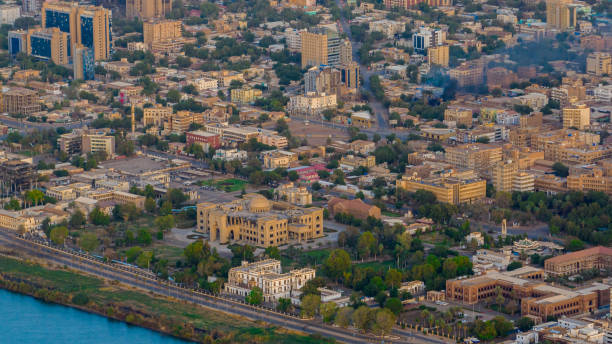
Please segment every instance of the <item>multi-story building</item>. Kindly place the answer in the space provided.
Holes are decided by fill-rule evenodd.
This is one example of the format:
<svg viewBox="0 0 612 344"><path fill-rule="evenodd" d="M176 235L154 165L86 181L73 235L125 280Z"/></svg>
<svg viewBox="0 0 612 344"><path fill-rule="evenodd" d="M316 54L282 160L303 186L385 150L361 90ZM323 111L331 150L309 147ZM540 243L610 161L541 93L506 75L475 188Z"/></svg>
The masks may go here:
<svg viewBox="0 0 612 344"><path fill-rule="evenodd" d="M204 124L203 117L201 113L193 113L189 111L178 111L177 113L173 113L164 124L164 130L167 132L177 133L180 134L189 130L191 124L197 124L202 125Z"/></svg>
<svg viewBox="0 0 612 344"><path fill-rule="evenodd" d="M211 241L218 241L223 244L233 242L245 243L260 247L280 246L292 242L302 242L318 238L323 236L323 209L315 207L302 208L282 202L273 202L258 194L247 194L241 199L224 204L205 202L197 205L197 231L209 233Z"/></svg>
<svg viewBox="0 0 612 344"><path fill-rule="evenodd" d="M298 30L297 30L293 28L287 28L284 32L285 42L286 40L287 49L291 51L301 51L302 46L301 35L303 31L307 31L306 29Z"/></svg>
<svg viewBox="0 0 612 344"><path fill-rule="evenodd" d="M444 122L446 123L450 122L454 122L456 126L462 125L467 127L471 127L473 122L473 114L472 110L468 108L464 108L456 106L449 106L444 113Z"/></svg>
<svg viewBox="0 0 612 344"><path fill-rule="evenodd" d="M352 216L355 218L363 220L367 220L367 218L371 217L379 219L381 218L381 211L379 207L365 203L362 199L357 198L350 200L336 197L332 197L328 202L328 209L332 215L339 214L347 214Z"/></svg>
<svg viewBox="0 0 612 344"><path fill-rule="evenodd" d="M596 75L601 76L605 74L610 75L612 74L612 56L610 53L598 52L594 52L589 54L587 58L587 73Z"/></svg>
<svg viewBox="0 0 612 344"><path fill-rule="evenodd" d="M73 63L73 76L75 80L94 80L95 76L95 58L93 49L81 45L77 45L74 50Z"/></svg>
<svg viewBox="0 0 612 344"><path fill-rule="evenodd" d="M427 49L428 61L429 65L437 65L448 68L449 64L449 45L440 45L438 46L430 47Z"/></svg>
<svg viewBox="0 0 612 344"><path fill-rule="evenodd" d="M502 147L497 145L474 143L472 144L464 144L446 148L445 160L452 165L459 168L465 168L474 170L478 172L486 172L502 160Z"/></svg>
<svg viewBox="0 0 612 344"><path fill-rule="evenodd" d="M225 161L229 161L236 160L243 161L247 159L248 155L246 151L239 150L234 148L235 149L219 149L215 150L214 160L215 159L223 160Z"/></svg>
<svg viewBox="0 0 612 344"><path fill-rule="evenodd" d="M346 39L341 42L340 49L340 65L347 65L353 62L352 44L350 40Z"/></svg>
<svg viewBox="0 0 612 344"><path fill-rule="evenodd" d="M579 105L568 107L563 108L562 114L563 122L563 128L575 128L579 130L589 129L590 125L590 107L583 104L579 104Z"/></svg>
<svg viewBox="0 0 612 344"><path fill-rule="evenodd" d="M512 181L512 190L519 192L533 192L535 189L535 177L533 174L526 172L522 171L515 174Z"/></svg>
<svg viewBox="0 0 612 344"><path fill-rule="evenodd" d="M22 114L27 115L41 110L40 98L36 91L28 89L16 87L14 87L0 93L1 105L0 107L2 112L6 112L10 114Z"/></svg>
<svg viewBox="0 0 612 344"><path fill-rule="evenodd" d="M487 85L489 89L500 88L509 88L512 83L518 80L516 74L509 70L503 67L494 67L492 68L488 68L486 74L487 81Z"/></svg>
<svg viewBox="0 0 612 344"><path fill-rule="evenodd" d="M340 91L341 81L341 73L338 69L327 66L316 66L311 68L305 73L304 80L305 93L312 93L310 92L325 94L334 94L338 95Z"/></svg>
<svg viewBox="0 0 612 344"><path fill-rule="evenodd" d="M567 129L543 132L533 132L530 138L530 147L535 150L543 151L545 159L553 161L559 161L574 164L589 164L604 159L612 157L612 147L605 145L599 145L599 135L597 134Z"/></svg>
<svg viewBox="0 0 612 344"><path fill-rule="evenodd" d="M516 191L526 192L534 190L534 175L521 171L520 170L520 165L518 161L510 160L506 160L497 163L492 169L492 183L497 191L509 192Z"/></svg>
<svg viewBox="0 0 612 344"><path fill-rule="evenodd" d="M23 0L22 3L22 9L25 14L33 15L36 14L40 13L41 8L43 1L41 0Z"/></svg>
<svg viewBox="0 0 612 344"><path fill-rule="evenodd" d="M376 161L374 155L368 155L367 157L363 157L352 155L347 155L341 157L339 164L344 167L350 169L355 169L359 167L363 167L370 168L376 166Z"/></svg>
<svg viewBox="0 0 612 344"><path fill-rule="evenodd" d="M199 144L206 144L210 147L217 149L221 146L220 137L218 134L214 134L206 131L196 130L198 131L187 132L185 133L186 137L186 144L189 145L196 143Z"/></svg>
<svg viewBox="0 0 612 344"><path fill-rule="evenodd" d="M588 191L594 191L603 192L609 195L612 195L612 175L610 172L609 168L605 168L600 166L586 165L587 166L573 167L570 169L570 173L567 177L567 189L585 192Z"/></svg>
<svg viewBox="0 0 612 344"><path fill-rule="evenodd" d="M360 68L358 62L351 61L350 63L341 65L340 67L341 73L341 80L344 84L344 88L355 90L359 89L360 83Z"/></svg>
<svg viewBox="0 0 612 344"><path fill-rule="evenodd" d="M143 22L143 39L145 44L150 47L153 42L155 42L171 40L182 37L182 25L181 21L177 20L169 20L151 19Z"/></svg>
<svg viewBox="0 0 612 344"><path fill-rule="evenodd" d="M598 283L579 289L567 289L547 284L543 280L545 276L544 270L531 267L524 267L511 271L500 272L496 271L487 271L485 275L469 278L462 277L446 281L446 299L460 301L466 304L474 304L487 299L496 297L499 292L507 300L512 300L520 304L521 316L535 316L544 319L576 315L591 312L609 302L610 286Z"/></svg>
<svg viewBox="0 0 612 344"><path fill-rule="evenodd" d="M150 125L158 127L162 127L165 121L167 121L171 116L173 112L172 107L164 107L160 104L158 104L154 107L143 108L143 116L142 121L145 127Z"/></svg>
<svg viewBox="0 0 612 344"><path fill-rule="evenodd" d="M483 68L481 64L477 63L464 63L459 66L450 70L449 72L450 78L456 80L459 87L463 87L476 86L482 85L483 81Z"/></svg>
<svg viewBox="0 0 612 344"><path fill-rule="evenodd" d="M243 86L243 87L230 90L231 101L235 103L245 104L253 102L256 99L262 97L262 91L259 89L253 88L247 85Z"/></svg>
<svg viewBox="0 0 612 344"><path fill-rule="evenodd" d="M32 164L19 160L7 160L0 163L0 189L3 195L7 195L20 194L24 191L29 190L34 186L34 183L37 178L37 174Z"/></svg>
<svg viewBox="0 0 612 344"><path fill-rule="evenodd" d="M172 8L172 0L126 0L126 16L129 18L138 17L142 19L158 18L162 18L166 16L166 14L171 12Z"/></svg>
<svg viewBox="0 0 612 344"><path fill-rule="evenodd" d="M34 217L23 213L23 211L20 212L16 211L8 211L0 208L0 227L10 229L14 231L20 231L27 232L33 230L36 226L36 222Z"/></svg>
<svg viewBox="0 0 612 344"><path fill-rule="evenodd" d="M100 152L105 152L108 158L114 155L115 143L115 136L107 136L103 134L84 134L82 137L82 146L83 152L89 153Z"/></svg>
<svg viewBox="0 0 612 344"><path fill-rule="evenodd" d="M72 132L63 134L59 137L57 142L60 150L61 151L69 155L71 155L82 152L82 136L80 132Z"/></svg>
<svg viewBox="0 0 612 344"><path fill-rule="evenodd" d="M389 38L393 38L397 34L404 32L405 28L405 24L402 22L385 19L373 21L369 23L369 32L381 32L385 37Z"/></svg>
<svg viewBox="0 0 612 344"><path fill-rule="evenodd" d="M510 252L498 252L486 249L478 249L476 254L472 256L472 263L475 265L482 265L486 266L491 265L497 269L502 271L506 270L511 261L511 256Z"/></svg>
<svg viewBox="0 0 612 344"><path fill-rule="evenodd" d="M420 27L418 32L413 34L413 47L416 52L423 53L427 53L428 48L443 45L446 39L446 32L440 29L436 29L427 27Z"/></svg>
<svg viewBox="0 0 612 344"><path fill-rule="evenodd" d="M317 94L313 92L303 95L298 95L290 97L288 107L289 113L313 115L317 115L328 109L333 109L337 107L337 98L336 94Z"/></svg>
<svg viewBox="0 0 612 344"><path fill-rule="evenodd" d="M546 21L547 27L559 30L565 30L576 26L577 13L576 10L578 6L573 4L572 0L546 0Z"/></svg>
<svg viewBox="0 0 612 344"><path fill-rule="evenodd" d="M454 204L471 203L482 199L486 197L486 181L477 177L474 173L469 171L461 173L450 171L434 177L422 178L415 174L411 176L404 176L400 179L396 181L396 187L411 192L415 192L418 190L424 190L432 192L436 197L439 202Z"/></svg>
<svg viewBox="0 0 612 344"><path fill-rule="evenodd" d="M281 264L279 260L269 259L251 263L243 261L241 266L231 268L228 273L228 281L224 284L224 288L227 293L246 297L255 286L262 290L263 298L264 302L275 302L282 298L291 298L291 293L302 289L306 282L315 277L315 270L308 268L293 270L287 273L282 273Z"/></svg>
<svg viewBox="0 0 612 344"><path fill-rule="evenodd" d="M45 192L47 196L52 197L59 201L66 201L73 200L77 198L76 194L73 188L69 186L65 185L56 186L47 188Z"/></svg>
<svg viewBox="0 0 612 344"><path fill-rule="evenodd" d="M385 3L386 8L390 9L395 8L401 8L407 10L421 3L424 3L430 6L435 7L448 7L452 5L452 1L448 0L384 0L384 5Z"/></svg>
<svg viewBox="0 0 612 344"><path fill-rule="evenodd" d="M106 60L110 58L111 42L111 16L110 11L100 6L84 6L77 3L59 2L44 2L42 6L42 28L51 28L55 27L60 29L60 31L69 35L69 47L75 47L79 44L94 50L95 61ZM72 48L70 48L68 53L72 54Z"/></svg>
<svg viewBox="0 0 612 344"><path fill-rule="evenodd" d="M284 168L288 168L291 163L298 160L298 155L291 152L279 150L269 151L262 153L264 167L268 169Z"/></svg>
<svg viewBox="0 0 612 344"><path fill-rule="evenodd" d="M45 29L37 28L26 31L22 30L9 32L9 52L13 56L20 52L28 54L43 60L50 60L57 64L64 65L68 64L71 53L69 50L69 35L61 31L57 28L49 28Z"/></svg>
<svg viewBox="0 0 612 344"><path fill-rule="evenodd" d="M288 147L288 141L286 137L277 134L273 132L262 131L257 138L258 142L262 143L266 145L275 147L278 149L283 149Z"/></svg>
<svg viewBox="0 0 612 344"><path fill-rule="evenodd" d="M217 89L218 87L218 80L216 79L203 77L195 80L194 79L194 84L198 90L198 91L213 90Z"/></svg>
<svg viewBox="0 0 612 344"><path fill-rule="evenodd" d="M0 5L0 25L13 25L15 21L15 20L21 16L21 9L19 6L13 5Z"/></svg>
<svg viewBox="0 0 612 344"><path fill-rule="evenodd" d="M300 187L294 186L292 182L281 185L274 190L276 198L298 206L304 206L308 205L312 203L312 193L310 193L306 187Z"/></svg>
<svg viewBox="0 0 612 344"><path fill-rule="evenodd" d="M301 32L301 49L302 67L324 65L336 66L340 64L340 37L336 31L326 28L315 28L308 31Z"/></svg>
<svg viewBox="0 0 612 344"><path fill-rule="evenodd" d="M544 262L545 271L550 275L555 276L566 276L578 274L584 271L596 269L598 270L603 269L608 270L612 268L612 248L598 246L595 247L550 258Z"/></svg>

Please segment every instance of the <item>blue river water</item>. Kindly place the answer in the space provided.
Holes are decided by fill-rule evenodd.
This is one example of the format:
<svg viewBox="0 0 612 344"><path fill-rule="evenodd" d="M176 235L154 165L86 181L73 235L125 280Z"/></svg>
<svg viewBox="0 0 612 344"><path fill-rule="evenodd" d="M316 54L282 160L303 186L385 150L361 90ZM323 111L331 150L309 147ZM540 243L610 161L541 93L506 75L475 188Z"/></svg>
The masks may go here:
<svg viewBox="0 0 612 344"><path fill-rule="evenodd" d="M48 304L31 297L0 289L0 344L39 344L43 343L50 344L78 344L82 343L91 344L104 344L108 343L117 344L183 344L188 343L147 329L130 325L68 307L54 304Z"/></svg>

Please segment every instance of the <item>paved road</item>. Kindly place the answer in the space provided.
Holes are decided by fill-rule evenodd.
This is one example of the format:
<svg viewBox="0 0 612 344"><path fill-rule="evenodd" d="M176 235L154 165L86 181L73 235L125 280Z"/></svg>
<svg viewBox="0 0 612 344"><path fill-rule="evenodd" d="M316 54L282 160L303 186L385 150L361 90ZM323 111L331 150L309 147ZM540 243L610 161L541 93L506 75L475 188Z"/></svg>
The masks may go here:
<svg viewBox="0 0 612 344"><path fill-rule="evenodd" d="M208 294L202 291L197 291L179 286L167 281L160 280L144 270L130 268L115 264L103 263L91 256L61 249L51 247L40 241L28 240L17 236L10 230L0 229L0 245L44 259L55 264L62 265L107 279L118 281L126 285L180 300L194 303L211 309L266 322L292 330L312 334L318 334L347 343L364 343L379 342L379 339L350 330L325 325L313 320L305 320L289 315L263 308L250 306L242 303ZM411 343L420 342L424 343L445 344L449 342L442 339L423 335L419 333L408 333L404 330L394 329L393 333L398 339L385 339L386 343Z"/></svg>
<svg viewBox="0 0 612 344"><path fill-rule="evenodd" d="M23 121L18 120L11 117L10 116L0 115L0 123L1 123L10 127L20 129L18 130L22 132L26 132L32 130L55 129L62 127L70 130L82 127L89 124L92 120L88 119L81 122L61 123L39 123L29 122L24 119Z"/></svg>

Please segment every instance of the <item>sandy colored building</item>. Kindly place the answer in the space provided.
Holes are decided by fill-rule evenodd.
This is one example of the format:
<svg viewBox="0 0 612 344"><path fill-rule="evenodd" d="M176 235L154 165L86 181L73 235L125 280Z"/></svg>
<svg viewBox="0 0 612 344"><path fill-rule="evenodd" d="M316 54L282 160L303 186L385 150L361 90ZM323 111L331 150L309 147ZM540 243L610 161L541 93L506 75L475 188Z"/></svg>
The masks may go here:
<svg viewBox="0 0 612 344"><path fill-rule="evenodd" d="M441 46L436 46L428 48L427 52L428 56L428 61L429 65L437 65L448 68L449 64L449 45L439 45Z"/></svg>
<svg viewBox="0 0 612 344"><path fill-rule="evenodd" d="M153 42L157 42L162 41L171 40L182 37L182 25L181 21L175 20L161 20L157 19L155 20L148 20L143 23L143 39L145 44L150 47Z"/></svg>
<svg viewBox="0 0 612 344"><path fill-rule="evenodd" d="M573 127L579 130L589 129L590 125L590 107L581 103L580 105L577 105L563 108L562 116L563 118L563 128L571 128Z"/></svg>
<svg viewBox="0 0 612 344"><path fill-rule="evenodd" d="M468 108L463 108L456 106L449 106L444 113L444 122L454 122L458 125L463 125L469 128L472 126L473 118L472 114L473 114L472 110Z"/></svg>
<svg viewBox="0 0 612 344"><path fill-rule="evenodd" d="M277 198L287 202L293 204L300 206L304 206L308 205L312 203L312 193L310 193L306 187L297 187L291 182L281 185L275 189L275 194Z"/></svg>
<svg viewBox="0 0 612 344"><path fill-rule="evenodd" d="M320 94L312 92L303 95L291 96L287 107L290 113L313 115L317 115L328 109L333 109L337 107L337 98L336 94L332 94L328 95L324 93Z"/></svg>
<svg viewBox="0 0 612 344"><path fill-rule="evenodd" d="M108 158L114 155L115 143L115 136L107 136L103 134L84 134L82 137L82 148L83 152L89 153L100 152L105 152Z"/></svg>
<svg viewBox="0 0 612 344"><path fill-rule="evenodd" d="M478 172L485 172L490 170L497 163L502 160L502 147L498 145L474 143L475 144L464 144L446 148L445 157L446 161L456 167L461 168L465 168L474 170Z"/></svg>
<svg viewBox="0 0 612 344"><path fill-rule="evenodd" d="M576 22L577 14L576 10L578 6L573 4L572 0L546 0L546 21L547 27L559 30L564 30L576 26Z"/></svg>
<svg viewBox="0 0 612 344"><path fill-rule="evenodd" d="M25 115L40 111L41 109L40 97L38 96L37 92L29 89L14 87L1 93L1 106L2 112L6 112L10 114L25 114Z"/></svg>
<svg viewBox="0 0 612 344"><path fill-rule="evenodd" d="M289 168L291 163L298 160L298 155L291 152L284 151L280 150L272 151L262 153L263 159L263 163L264 167L269 169L284 168Z"/></svg>
<svg viewBox="0 0 612 344"><path fill-rule="evenodd" d="M544 264L546 272L550 275L557 276L565 276L579 274L580 272L595 269L612 269L612 248L598 246L595 247L562 255L547 259Z"/></svg>
<svg viewBox="0 0 612 344"><path fill-rule="evenodd" d="M159 18L163 18L166 14L171 12L172 8L172 0L126 0L126 16L129 18L138 17L142 19Z"/></svg>
<svg viewBox="0 0 612 344"><path fill-rule="evenodd" d="M143 108L143 116L142 121L145 127L150 125L158 127L163 127L164 122L168 120L171 116L173 112L172 107L165 107L158 103L155 107Z"/></svg>
<svg viewBox="0 0 612 344"><path fill-rule="evenodd" d="M27 232L32 230L36 228L35 219L31 216L24 215L20 212L4 210L5 209L0 209L0 227L10 229L16 231L20 231L22 230Z"/></svg>
<svg viewBox="0 0 612 344"><path fill-rule="evenodd" d="M360 166L368 168L374 167L376 165L376 161L374 155L370 155L364 158L359 156L349 155L341 157L339 164L354 169L360 167Z"/></svg>
<svg viewBox="0 0 612 344"><path fill-rule="evenodd" d="M409 192L415 192L419 190L431 191L439 202L454 204L471 203L482 199L486 197L486 181L477 177L473 172L468 172L456 173L451 171L434 177L422 178L415 174L411 176L404 176L400 179L396 181L396 186Z"/></svg>
<svg viewBox="0 0 612 344"><path fill-rule="evenodd" d="M340 38L337 32L326 28L315 28L308 31L304 31L300 32L301 44L301 57L302 67L324 65L336 66L340 64Z"/></svg>
<svg viewBox="0 0 612 344"><path fill-rule="evenodd" d="M253 102L256 99L262 97L262 91L259 89L253 88L247 85L240 88L232 89L230 92L231 97L231 101L235 103L245 104Z"/></svg>
<svg viewBox="0 0 612 344"><path fill-rule="evenodd" d="M262 290L264 302L275 302L282 298L290 298L292 291L298 291L304 286L306 282L314 278L316 273L314 269L308 268L293 270L287 273L282 273L281 264L279 260L269 259L251 263L244 260L240 266L231 268L228 273L228 280L224 285L225 291L230 294L246 297L255 286Z"/></svg>
<svg viewBox="0 0 612 344"><path fill-rule="evenodd" d="M599 76L612 74L612 57L610 53L598 52L594 52L589 54L587 58L587 73L592 74Z"/></svg>
<svg viewBox="0 0 612 344"><path fill-rule="evenodd" d="M258 194L247 194L241 199L222 204L206 202L197 205L197 231L209 233L211 241L218 241L223 244L236 242L249 244L260 247L279 246L292 242L301 242L318 238L323 236L323 209L314 207L302 208L282 202L273 202Z"/></svg>
<svg viewBox="0 0 612 344"><path fill-rule="evenodd" d="M367 204L358 198L350 200L336 197L332 197L328 202L328 209L332 215L339 214L348 214L358 219L365 220L369 217L373 217L379 219L381 218L381 210L376 206Z"/></svg>
<svg viewBox="0 0 612 344"><path fill-rule="evenodd" d="M421 3L424 3L432 7L448 7L452 5L452 1L448 0L384 0L385 7L389 9L398 8L406 9L407 10L412 8L416 6Z"/></svg>

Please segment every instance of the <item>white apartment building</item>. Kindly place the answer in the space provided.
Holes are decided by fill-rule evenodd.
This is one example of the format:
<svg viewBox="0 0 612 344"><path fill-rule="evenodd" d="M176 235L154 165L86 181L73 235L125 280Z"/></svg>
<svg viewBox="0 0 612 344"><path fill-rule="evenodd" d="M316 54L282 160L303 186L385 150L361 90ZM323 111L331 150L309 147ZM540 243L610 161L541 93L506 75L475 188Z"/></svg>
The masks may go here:
<svg viewBox="0 0 612 344"><path fill-rule="evenodd" d="M314 115L322 112L327 109L332 109L337 107L337 99L335 94L326 95L325 93L318 94L310 92L305 95L300 95L292 96L289 101L288 108L291 114L292 113Z"/></svg>
<svg viewBox="0 0 612 344"><path fill-rule="evenodd" d="M300 51L302 46L301 41L301 33L302 31L306 31L306 29L301 30L297 30L292 28L289 28L285 29L284 34L286 42L287 49L291 51Z"/></svg>
<svg viewBox="0 0 612 344"><path fill-rule="evenodd" d="M240 150L236 149L217 149L219 150L215 150L215 154L214 159L218 159L226 161L230 161L235 160L243 161L247 159L247 152L245 151Z"/></svg>
<svg viewBox="0 0 612 344"><path fill-rule="evenodd" d="M194 80L194 86L200 91L210 90L214 90L218 88L218 81L219 80L211 78L203 77Z"/></svg>
<svg viewBox="0 0 612 344"><path fill-rule="evenodd" d="M593 93L596 100L606 102L611 102L612 100L612 85L599 85L599 86L593 89Z"/></svg>
<svg viewBox="0 0 612 344"><path fill-rule="evenodd" d="M241 266L235 267L230 269L228 275L228 280L224 286L226 293L247 297L253 287L259 287L263 292L263 297L265 302L274 302L281 298L290 298L292 291L301 289L307 282L315 277L315 270L308 268L293 270L287 273L282 273L281 264L279 260L269 259L251 263L243 261Z"/></svg>
<svg viewBox="0 0 612 344"><path fill-rule="evenodd" d="M19 6L13 5L0 5L0 25L13 25L15 21L15 20L21 16L21 9Z"/></svg>
<svg viewBox="0 0 612 344"><path fill-rule="evenodd" d="M405 24L401 22L385 19L381 20L375 21L369 23L369 31L372 32L377 31L382 33L388 38L393 38L396 34L404 32L405 28Z"/></svg>

